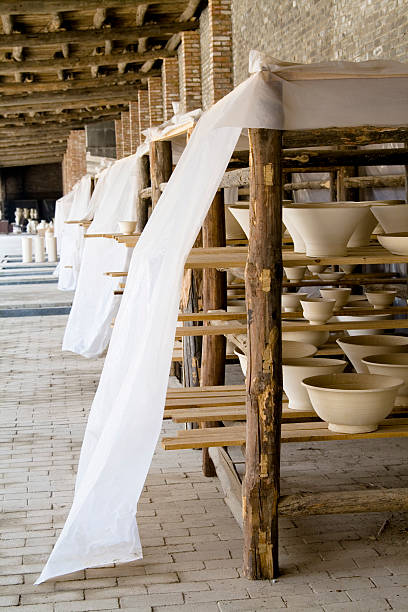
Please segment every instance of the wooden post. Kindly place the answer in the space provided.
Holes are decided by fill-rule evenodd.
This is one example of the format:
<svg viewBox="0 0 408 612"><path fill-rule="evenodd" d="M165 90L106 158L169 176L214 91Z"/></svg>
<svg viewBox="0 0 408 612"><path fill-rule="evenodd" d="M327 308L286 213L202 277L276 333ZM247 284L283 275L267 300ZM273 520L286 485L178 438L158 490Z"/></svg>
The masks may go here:
<svg viewBox="0 0 408 612"><path fill-rule="evenodd" d="M204 336L202 350L201 386L225 385L225 370L226 338L222 335L215 336ZM225 214L223 193L218 190L202 226L203 247L221 247L226 245L225 220ZM221 272L216 269L203 269L203 310L207 311L211 309L227 309L227 283L226 272ZM203 475L208 476L215 476L215 469L209 455L208 448L203 448ZM217 426L218 423L203 423L204 427Z"/></svg>
<svg viewBox="0 0 408 612"><path fill-rule="evenodd" d="M150 143L150 162L151 176L152 198L152 207L154 208L158 201L161 195L160 184L168 181L172 173L172 149L170 141L154 141Z"/></svg>
<svg viewBox="0 0 408 612"><path fill-rule="evenodd" d="M148 213L149 199L141 198L140 194L141 191L149 186L150 182L150 164L148 155L144 155L138 159L137 166L137 177L139 188L138 200L136 204L136 219L137 225L136 229L137 233L141 233L146 225L148 218Z"/></svg>
<svg viewBox="0 0 408 612"><path fill-rule="evenodd" d="M279 572L278 557L278 508L280 481L280 446L282 402L281 303L282 273L281 235L282 231L281 210L282 185L281 160L281 148L282 132L275 130L249 129L250 153L250 235L248 257L246 269L246 296L248 319L247 421L246 446L246 471L243 488L244 560L244 576L253 579L267 579L276 578Z"/></svg>
<svg viewBox="0 0 408 612"><path fill-rule="evenodd" d="M335 171L331 171L329 172L330 180L330 201L332 202L337 201L337 195L338 197L337 188L337 172Z"/></svg>

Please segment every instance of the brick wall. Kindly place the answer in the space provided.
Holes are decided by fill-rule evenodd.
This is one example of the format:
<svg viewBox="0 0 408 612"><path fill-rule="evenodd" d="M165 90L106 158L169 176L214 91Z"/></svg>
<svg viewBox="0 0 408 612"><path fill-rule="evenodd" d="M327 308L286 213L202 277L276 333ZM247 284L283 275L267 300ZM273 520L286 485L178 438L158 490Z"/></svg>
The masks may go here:
<svg viewBox="0 0 408 612"><path fill-rule="evenodd" d="M123 147L122 126L122 121L120 120L115 120L115 127L116 149L116 159L121 159L123 156Z"/></svg>
<svg viewBox="0 0 408 612"><path fill-rule="evenodd" d="M232 32L231 9L231 0L209 0L208 4L210 60L209 67L209 99L210 105L214 104L233 89L232 52Z"/></svg>
<svg viewBox="0 0 408 612"><path fill-rule="evenodd" d="M71 131L67 143L67 149L63 159L63 163L62 167L63 171L63 183L64 193L70 192L74 185L82 176L86 174L86 138L85 129Z"/></svg>
<svg viewBox="0 0 408 612"><path fill-rule="evenodd" d="M181 112L187 112L201 107L201 68L200 45L200 35L198 31L181 33L181 43L178 49L179 69L180 91L180 108Z"/></svg>
<svg viewBox="0 0 408 612"><path fill-rule="evenodd" d="M232 0L234 83L238 84L248 76L248 54L250 49L258 49L286 61L309 62L328 60L344 60L359 61L382 58L408 61L408 2L403 0L282 0L273 3L269 0L259 0L255 3L244 0Z"/></svg>
<svg viewBox="0 0 408 612"><path fill-rule="evenodd" d="M161 77L149 77L148 80L148 93L149 105L150 127L153 127L159 125L163 122L163 100L162 81Z"/></svg>
<svg viewBox="0 0 408 612"><path fill-rule="evenodd" d="M132 154L135 153L140 143L139 126L139 106L137 101L129 102L129 109L130 129L131 151Z"/></svg>
<svg viewBox="0 0 408 612"><path fill-rule="evenodd" d="M139 133L140 143L144 142L145 138L142 134L143 130L144 130L150 127L149 101L148 91L144 90L139 90L138 95L139 122Z"/></svg>
<svg viewBox="0 0 408 612"><path fill-rule="evenodd" d="M123 157L129 156L131 153L131 140L130 123L130 119L129 112L121 112L122 136L122 151Z"/></svg>
<svg viewBox="0 0 408 612"><path fill-rule="evenodd" d="M172 102L179 102L179 67L177 58L164 58L162 65L162 82L163 104L163 116L164 122L173 116L173 111Z"/></svg>

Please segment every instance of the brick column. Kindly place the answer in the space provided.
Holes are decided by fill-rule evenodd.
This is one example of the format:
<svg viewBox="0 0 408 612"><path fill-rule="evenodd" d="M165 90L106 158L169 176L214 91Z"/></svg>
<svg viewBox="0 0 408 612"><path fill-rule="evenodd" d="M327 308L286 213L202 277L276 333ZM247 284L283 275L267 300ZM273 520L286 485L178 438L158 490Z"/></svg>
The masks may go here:
<svg viewBox="0 0 408 612"><path fill-rule="evenodd" d="M164 58L162 65L162 80L163 102L163 117L164 121L169 119L174 115L172 104L172 102L179 102L179 67L177 58Z"/></svg>
<svg viewBox="0 0 408 612"><path fill-rule="evenodd" d="M210 103L214 104L233 89L233 78L232 33L231 0L208 0L209 22L210 46Z"/></svg>
<svg viewBox="0 0 408 612"><path fill-rule="evenodd" d="M115 120L115 127L116 149L116 158L120 160L123 156L123 149L122 128L122 124L121 120Z"/></svg>
<svg viewBox="0 0 408 612"><path fill-rule="evenodd" d="M201 107L201 66L200 43L200 35L198 31L192 32L181 32L181 44L179 47L179 64L180 86L180 110L185 113Z"/></svg>
<svg viewBox="0 0 408 612"><path fill-rule="evenodd" d="M122 147L123 147L122 151L123 157L125 157L131 154L131 142L130 123L130 119L129 112L121 112L122 134Z"/></svg>
<svg viewBox="0 0 408 612"><path fill-rule="evenodd" d="M129 103L130 132L131 152L133 155L136 151L140 143L139 124L139 107L137 101L133 101Z"/></svg>
<svg viewBox="0 0 408 612"><path fill-rule="evenodd" d="M150 127L149 99L148 91L144 90L139 90L138 95L139 124L139 135L140 143L144 142L145 138L142 134L142 131Z"/></svg>
<svg viewBox="0 0 408 612"><path fill-rule="evenodd" d="M150 127L153 127L159 125L163 122L163 103L162 82L161 77L149 77L148 80L148 91L149 107L150 123Z"/></svg>
<svg viewBox="0 0 408 612"><path fill-rule="evenodd" d="M76 182L82 178L86 173L86 136L84 128L79 130L72 130L69 135L67 143L67 149L63 159L63 179L64 193L68 193L72 189Z"/></svg>

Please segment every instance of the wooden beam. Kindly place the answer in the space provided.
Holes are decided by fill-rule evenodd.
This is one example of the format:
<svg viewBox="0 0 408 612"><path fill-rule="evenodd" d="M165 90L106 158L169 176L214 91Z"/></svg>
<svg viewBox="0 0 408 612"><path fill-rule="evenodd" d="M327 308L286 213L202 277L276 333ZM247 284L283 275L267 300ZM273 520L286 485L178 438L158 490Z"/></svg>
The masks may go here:
<svg viewBox="0 0 408 612"><path fill-rule="evenodd" d="M151 183L151 192L152 208L156 205L161 195L160 184L169 180L172 172L172 149L170 141L154 141L150 143L150 161Z"/></svg>
<svg viewBox="0 0 408 612"><path fill-rule="evenodd" d="M34 141L37 146L52 146L55 144L65 144L69 133L67 132L66 136L59 136L49 137L45 135L41 138L19 138L9 139L11 138L6 139L0 138L0 151L6 149L10 149L17 150L22 147L28 147L34 144Z"/></svg>
<svg viewBox="0 0 408 612"><path fill-rule="evenodd" d="M48 155L43 156L38 156L32 157L23 158L16 160L0 159L0 167L15 167L35 165L40 165L54 163L60 163L62 160L62 155L56 156L46 156Z"/></svg>
<svg viewBox="0 0 408 612"><path fill-rule="evenodd" d="M122 111L126 111L127 104L121 104L119 105L114 105L110 108L96 108L93 110L85 110L81 112L81 109L71 112L64 112L46 115L36 114L32 117L27 115L16 116L10 116L6 118L0 119L0 128L8 129L8 132L25 128L29 129L40 128L45 125L49 128L65 129L65 127L69 127L72 123L78 123L79 121L90 122L117 117Z"/></svg>
<svg viewBox="0 0 408 612"><path fill-rule="evenodd" d="M283 168L289 168L294 170L298 167L306 168L309 167L344 167L360 165L396 165L408 163L408 147L394 149L377 149L360 150L356 149L348 150L297 150L284 149L282 156L282 164Z"/></svg>
<svg viewBox="0 0 408 612"><path fill-rule="evenodd" d="M294 131L290 130L283 132L283 146L286 148L295 148L313 146L351 145L356 144L362 146L367 144L396 143L404 143L408 141L408 126L397 126L393 127L387 126L359 126L350 128L329 128L310 130L302 130Z"/></svg>
<svg viewBox="0 0 408 612"><path fill-rule="evenodd" d="M124 7L134 8L142 4L145 4L146 0L64 0L62 4L60 0L47 0L45 3L44 0L13 0L15 1L2 0L1 5L1 11L4 13L21 15L22 14L32 14L36 13L43 14L49 14L59 11L63 8L64 11L81 11L97 9L101 7L106 8L126 8ZM149 4L159 4L165 7L174 7L174 0L149 0Z"/></svg>
<svg viewBox="0 0 408 612"><path fill-rule="evenodd" d="M71 43L95 45L95 43L107 40L121 40L134 42L139 38L164 36L188 30L195 30L199 27L199 23L190 21L181 23L171 22L144 25L131 28L127 27L113 27L109 29L101 29L100 31L93 29L64 31L52 32L0 35L0 49L7 49L18 46L31 47L36 47L52 45L57 45L65 43Z"/></svg>
<svg viewBox="0 0 408 612"><path fill-rule="evenodd" d="M9 35L13 33L13 18L11 15L2 13L4 14L1 14L2 27L3 27L4 34Z"/></svg>
<svg viewBox="0 0 408 612"><path fill-rule="evenodd" d="M141 197L140 192L150 184L150 169L149 156L145 155L138 159L137 164L137 168L139 191L136 211L137 223L136 232L141 234L148 220L148 200Z"/></svg>
<svg viewBox="0 0 408 612"><path fill-rule="evenodd" d="M282 238L281 203L282 198L281 169L281 132L276 130L249 129L250 147L251 194L250 207L250 239L245 276L248 319L247 421L246 452L246 470L243 489L244 543L244 575L252 579L271 579L278 577L278 506L280 483L280 451L282 391L281 316L282 260L281 246Z"/></svg>

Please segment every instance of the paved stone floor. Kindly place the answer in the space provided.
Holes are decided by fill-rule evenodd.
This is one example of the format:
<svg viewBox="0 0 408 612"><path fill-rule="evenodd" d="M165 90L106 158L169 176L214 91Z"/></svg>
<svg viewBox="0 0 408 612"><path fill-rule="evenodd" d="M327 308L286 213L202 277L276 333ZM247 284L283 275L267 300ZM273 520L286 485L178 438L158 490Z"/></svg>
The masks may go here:
<svg viewBox="0 0 408 612"><path fill-rule="evenodd" d="M352 611L408 610L408 525L404 514L383 514L316 517L294 521L282 519L280 527L282 576L275 582L251 582L241 576L242 535L223 499L218 479L202 477L198 451L165 452L157 448L139 507L138 519L145 555L143 560L124 565L86 570L37 587L33 585L62 527L71 503L76 467L87 415L103 364L102 359L87 360L59 350L67 316L10 317L0 319L0 368L1 376L0 441L0 609L46 612L66 612L122 609L139 611L230 612L283 609L295 610ZM285 445L282 455L282 492L369 488L375 486L408 486L407 440L378 441ZM162 432L172 431L177 426L166 422ZM32 297L39 286L32 284Z"/></svg>

